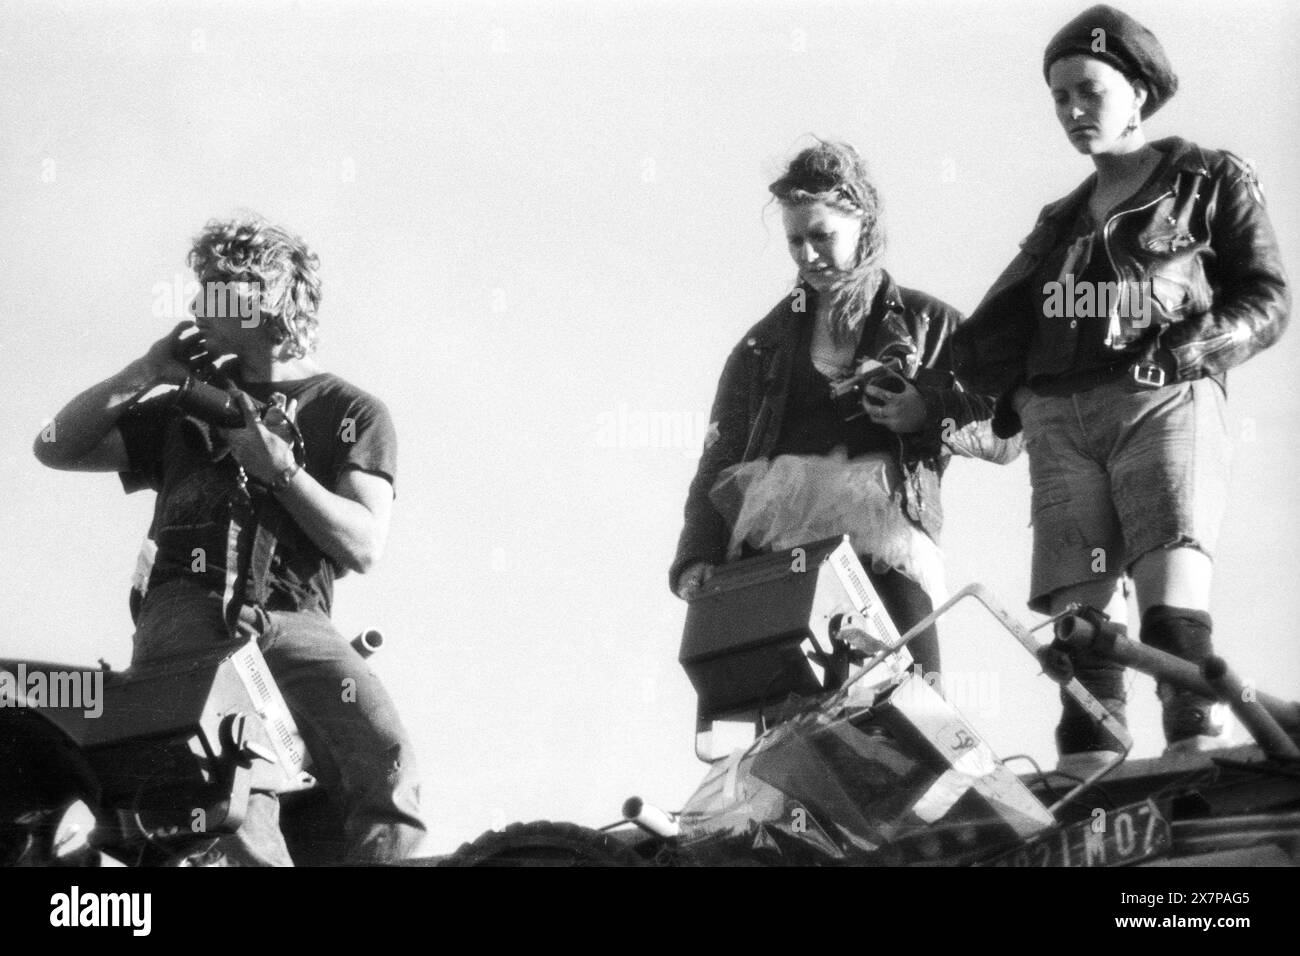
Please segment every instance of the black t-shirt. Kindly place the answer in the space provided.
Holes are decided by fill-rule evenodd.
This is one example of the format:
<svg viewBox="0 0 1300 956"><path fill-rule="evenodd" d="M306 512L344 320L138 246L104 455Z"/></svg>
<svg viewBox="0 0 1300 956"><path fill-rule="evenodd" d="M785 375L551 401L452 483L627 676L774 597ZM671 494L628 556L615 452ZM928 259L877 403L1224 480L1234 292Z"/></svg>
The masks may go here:
<svg viewBox="0 0 1300 956"><path fill-rule="evenodd" d="M1129 364L1143 352L1145 338L1116 350L1106 344L1111 308L1129 310L1139 306L1140 301L1116 301L1116 296L1140 295L1140 290L1116 286L1118 277L1106 250L1104 224L1094 220L1087 203L1083 202L1070 228L1062 233L1056 245L1042 262L1030 286L1032 301L1038 316L1032 340L1029 367L1037 371L1028 384L1042 394L1067 394L1097 385L1099 377L1123 378ZM1168 169L1167 157L1150 175L1142 187L1114 209L1124 209ZM1105 288L1107 301L1103 304L1101 290Z"/></svg>
<svg viewBox="0 0 1300 956"><path fill-rule="evenodd" d="M118 422L132 468L120 476L127 493L148 487L158 492L151 534L159 546L148 587L186 576L219 593L224 590L230 519L238 496L237 465L223 449L219 434L177 411L165 397L138 405ZM332 374L323 373L298 380L244 384L244 389L257 400L267 402L274 391L298 401L297 423L306 447L305 471L328 490L334 491L341 476L351 468L375 474L395 485L396 435L388 410L380 400ZM298 610L315 607L330 613L333 582L340 570L294 523L273 497L265 507L278 509L280 532L270 572L268 610Z"/></svg>
<svg viewBox="0 0 1300 956"><path fill-rule="evenodd" d="M1049 354L1061 354L1062 350L1071 355L1068 368L1055 369L1055 373L1037 377L1030 385L1043 386L1049 381L1065 384L1075 376L1115 368L1122 362L1131 361L1124 352L1110 349L1105 343L1109 322L1109 313L1097 292L1116 288L1116 274L1108 260L1100 230L1085 206L1037 271L1034 283L1039 319L1035 332L1035 346ZM1086 288L1093 292L1089 299L1081 299L1077 291ZM1053 314L1048 305L1054 294L1056 310L1065 314ZM1076 307L1081 301L1084 307L1081 313Z"/></svg>

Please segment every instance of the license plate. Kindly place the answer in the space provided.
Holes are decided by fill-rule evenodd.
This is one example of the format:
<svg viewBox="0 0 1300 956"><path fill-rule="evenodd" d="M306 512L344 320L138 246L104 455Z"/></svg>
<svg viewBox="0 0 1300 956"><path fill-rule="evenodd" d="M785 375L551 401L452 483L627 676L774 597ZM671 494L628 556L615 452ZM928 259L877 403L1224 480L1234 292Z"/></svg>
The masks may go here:
<svg viewBox="0 0 1300 956"><path fill-rule="evenodd" d="M1169 849L1172 843L1170 826L1153 800L1111 811L1096 811L1094 816L1058 830L997 858L986 865L1001 867L1084 867L1123 866L1158 855Z"/></svg>

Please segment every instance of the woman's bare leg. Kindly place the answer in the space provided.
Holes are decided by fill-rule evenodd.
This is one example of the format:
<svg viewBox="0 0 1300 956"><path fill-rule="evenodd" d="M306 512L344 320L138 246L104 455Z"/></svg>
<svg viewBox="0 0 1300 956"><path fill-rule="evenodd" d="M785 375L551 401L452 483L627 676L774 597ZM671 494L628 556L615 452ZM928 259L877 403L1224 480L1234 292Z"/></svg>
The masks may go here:
<svg viewBox="0 0 1300 956"><path fill-rule="evenodd" d="M1152 606L1165 605L1208 611L1213 568L1211 559L1202 551L1188 546L1149 552L1132 565L1131 573L1135 586L1140 615L1144 615Z"/></svg>

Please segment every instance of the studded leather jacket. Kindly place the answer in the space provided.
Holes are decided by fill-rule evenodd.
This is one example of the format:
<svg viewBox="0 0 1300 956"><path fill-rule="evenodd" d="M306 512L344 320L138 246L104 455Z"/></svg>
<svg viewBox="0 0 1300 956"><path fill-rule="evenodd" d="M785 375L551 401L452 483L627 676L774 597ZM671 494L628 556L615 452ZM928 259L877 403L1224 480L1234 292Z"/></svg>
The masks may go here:
<svg viewBox="0 0 1300 956"><path fill-rule="evenodd" d="M941 526L940 478L952 453L1005 463L1019 453L1019 443L995 440L988 427L993 401L957 385L952 375L951 335L961 317L956 310L921 292L898 287L886 273L865 326L859 356L907 355L902 371L914 382L926 403L927 421L920 432L895 437L897 458L904 477L900 504L907 516L936 540ZM725 559L730 533L722 516L709 499L709 492L724 467L774 455L789 401L794 361L808 357L799 350L803 326L815 316L815 291L801 284L743 337L726 361L711 414L709 433L685 506L685 521L668 581L675 592L679 573L697 560L719 565Z"/></svg>
<svg viewBox="0 0 1300 956"><path fill-rule="evenodd" d="M1102 245L1118 282L1129 289L1114 298L1146 296L1150 310L1112 309L1110 345L1120 360L1130 356L1159 367L1171 384L1209 376L1218 377L1276 341L1287 324L1291 298L1277 243L1252 166L1229 153L1205 149L1173 136L1150 144L1165 157L1147 184L1109 216L1102 228ZM1091 192L1095 175L1062 199L1046 206L1020 251L953 339L958 377L972 389L1000 396L993 425L1000 437L1019 433L1020 422L1011 406L1011 394L1024 382L1068 372L1078 345L1072 325L1045 318L1033 280L1045 258L1062 241Z"/></svg>

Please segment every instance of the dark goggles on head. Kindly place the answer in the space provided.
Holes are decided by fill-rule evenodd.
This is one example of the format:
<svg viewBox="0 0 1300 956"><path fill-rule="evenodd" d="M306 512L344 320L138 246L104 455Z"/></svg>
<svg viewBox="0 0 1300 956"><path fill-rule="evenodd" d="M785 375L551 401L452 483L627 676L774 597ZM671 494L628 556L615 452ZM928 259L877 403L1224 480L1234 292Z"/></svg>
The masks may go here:
<svg viewBox="0 0 1300 956"><path fill-rule="evenodd" d="M799 191L814 195L828 194L832 193L860 208L865 208L864 200L857 190L845 182L827 174L802 172L786 175L769 186L770 191L777 199L784 199L794 192Z"/></svg>

